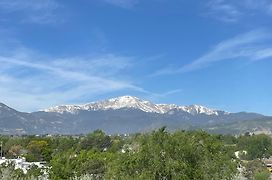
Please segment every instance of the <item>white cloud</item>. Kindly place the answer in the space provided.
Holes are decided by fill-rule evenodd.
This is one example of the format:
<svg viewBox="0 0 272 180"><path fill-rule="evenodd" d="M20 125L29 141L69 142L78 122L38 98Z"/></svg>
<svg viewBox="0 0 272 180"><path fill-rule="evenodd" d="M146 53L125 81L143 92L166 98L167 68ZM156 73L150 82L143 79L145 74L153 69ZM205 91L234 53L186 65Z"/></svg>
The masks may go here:
<svg viewBox="0 0 272 180"><path fill-rule="evenodd" d="M258 50L254 55L252 58L254 60L260 60L268 58L272 58L272 48L263 48L265 49Z"/></svg>
<svg viewBox="0 0 272 180"><path fill-rule="evenodd" d="M208 67L219 61L234 60L242 60L240 59L254 61L267 59L272 57L272 48L271 42L272 38L272 34L264 30L254 30L256 31L251 31L244 34L239 35L233 38L223 41L218 44L208 52L199 58L195 60L190 63L179 68L174 68L170 67L168 68L162 69L154 73L154 75L172 74L179 73L183 73L192 71Z"/></svg>
<svg viewBox="0 0 272 180"><path fill-rule="evenodd" d="M208 10L207 14L215 19L226 22L235 22L239 21L244 18L249 17L253 15L257 15L261 14L272 15L272 1L270 0L257 0L259 1L253 0L238 0L240 1L234 0L209 0L207 4Z"/></svg>
<svg viewBox="0 0 272 180"><path fill-rule="evenodd" d="M138 58L129 56L123 56L114 54L106 53L98 55L84 55L64 57L52 56L47 55L28 48L18 40L11 30L7 29L0 29L0 101L17 109L23 111L32 111L62 104L85 103L93 100L98 96L103 96L107 94L119 94L123 92L159 98L172 95L178 90L162 93L154 93L145 89L134 83L134 81L141 82L138 77L131 76L132 73L141 62L142 59L146 62L156 59L161 56L155 56L147 58Z"/></svg>
<svg viewBox="0 0 272 180"><path fill-rule="evenodd" d="M272 2L269 0L257 0L259 1L253 0L245 0L241 1L240 5L245 7L249 9L266 9L270 7L268 6L272 4Z"/></svg>
<svg viewBox="0 0 272 180"><path fill-rule="evenodd" d="M11 15L14 15L14 12L16 12L18 16L19 21L22 23L28 23L47 24L51 23L60 22L61 18L57 17L57 11L62 6L54 0L11 0L1 0L0 3L0 9L3 15L4 13L6 18L6 20L10 20Z"/></svg>
<svg viewBox="0 0 272 180"><path fill-rule="evenodd" d="M167 97L167 96L175 94L182 92L182 89L173 89L175 90L171 90L161 93L154 93L150 96L155 99Z"/></svg>
<svg viewBox="0 0 272 180"><path fill-rule="evenodd" d="M1 0L0 3L1 8L7 10L7 11L11 11L26 10L26 9L31 10L53 10L57 8L59 6L57 2L53 0L27 0L29 1L21 0L11 0L13 1L5 0Z"/></svg>
<svg viewBox="0 0 272 180"><path fill-rule="evenodd" d="M209 10L208 14L216 19L227 22L235 22L239 20L242 15L242 14L238 9L237 7L231 4L226 3L224 0L213 0L208 3L208 6Z"/></svg>
<svg viewBox="0 0 272 180"><path fill-rule="evenodd" d="M18 49L15 54L11 56L0 56L0 101L17 109L25 111L32 111L62 104L68 104L89 102L91 100L95 98L95 96L124 90L127 91L144 94L151 99L155 97L157 99L172 95L181 91L180 89L159 93L154 93L146 90L134 84L133 81L125 80L129 76L125 71L130 69L133 65L131 62L132 58L130 57L117 56L112 54L89 58L85 57L65 58L49 58L33 53L27 53L32 50L22 52Z"/></svg>
<svg viewBox="0 0 272 180"><path fill-rule="evenodd" d="M39 109L54 105L58 105L60 104L87 101L94 98L97 95L101 95L106 93L124 90L129 90L137 92L148 93L143 89L133 84L124 73L127 70L132 66L131 57L126 57L109 54L93 57L77 57L61 58L47 57L24 47L17 47L11 52L4 54L0 52L0 96L1 102L4 102L22 110L26 110L30 111Z"/></svg>
<svg viewBox="0 0 272 180"><path fill-rule="evenodd" d="M138 2L138 0L102 0L105 2L119 7L124 8L131 8L137 4Z"/></svg>

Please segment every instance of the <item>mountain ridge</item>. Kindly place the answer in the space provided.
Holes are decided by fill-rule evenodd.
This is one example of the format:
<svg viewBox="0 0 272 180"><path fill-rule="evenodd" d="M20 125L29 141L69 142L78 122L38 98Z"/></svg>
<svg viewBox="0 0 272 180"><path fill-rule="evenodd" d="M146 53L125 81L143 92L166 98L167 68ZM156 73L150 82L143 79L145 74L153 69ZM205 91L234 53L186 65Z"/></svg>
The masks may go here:
<svg viewBox="0 0 272 180"><path fill-rule="evenodd" d="M115 109L128 108L139 109L145 112L156 113L163 114L168 113L172 110L176 110L185 111L191 114L201 114L201 113L209 115L218 115L218 111L225 112L223 113L227 113L229 112L218 110L216 110L199 105L193 105L181 106L174 104L156 104L149 101L143 100L137 97L131 96L125 95L127 96L121 96L116 98L112 98L105 100L94 102L89 103L81 105L65 105L57 106L42 110L40 111L50 112L63 113L67 112L68 113L75 113L80 110L96 110L94 111L101 110Z"/></svg>
<svg viewBox="0 0 272 180"><path fill-rule="evenodd" d="M109 134L133 133L153 130L166 125L170 130L181 129L187 130L196 129L206 129L210 130L209 127L223 127L219 124L237 123L243 124L241 122L259 119L266 117L260 114L243 112L235 113L231 113L219 110L210 109L200 105L180 106L172 104L157 104L134 97L130 96L123 96L119 97L81 105L58 106L51 109L29 113L17 111L3 104L0 104L0 134L8 134L12 135L17 134L79 134L86 133L98 129L102 130ZM234 132L230 129L228 130L222 129L226 132Z"/></svg>

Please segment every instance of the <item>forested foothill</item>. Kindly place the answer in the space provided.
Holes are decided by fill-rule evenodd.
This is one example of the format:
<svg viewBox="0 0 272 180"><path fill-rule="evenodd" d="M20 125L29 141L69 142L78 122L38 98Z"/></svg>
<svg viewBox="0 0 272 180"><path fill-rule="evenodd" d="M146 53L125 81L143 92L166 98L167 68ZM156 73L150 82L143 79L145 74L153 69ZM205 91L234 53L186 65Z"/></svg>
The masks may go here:
<svg viewBox="0 0 272 180"><path fill-rule="evenodd" d="M203 131L184 131L168 132L164 127L155 131L147 133L140 133L128 135L107 135L102 130L97 130L88 134L75 136L69 135L50 136L50 135L37 136L33 135L19 136L1 136L3 156L7 159L13 159L19 157L25 157L27 162L46 162L48 174L46 178L57 180L68 179L154 179L162 180L179 179L201 179L205 180L216 179L236 179L241 176L247 179L268 179L270 175L264 160L272 155L272 138L266 135L249 135L249 134L238 136L209 134ZM15 170L12 164L6 165L2 164L0 170L0 180L9 177L13 179L43 179L44 170L32 166L26 173L19 169Z"/></svg>

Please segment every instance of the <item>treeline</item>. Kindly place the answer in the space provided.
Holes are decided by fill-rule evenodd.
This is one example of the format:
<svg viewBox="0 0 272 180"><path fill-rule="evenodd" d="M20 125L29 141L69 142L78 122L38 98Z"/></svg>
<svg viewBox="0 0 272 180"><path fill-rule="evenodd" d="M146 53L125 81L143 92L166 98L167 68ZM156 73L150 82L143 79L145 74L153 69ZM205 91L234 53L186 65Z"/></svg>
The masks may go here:
<svg viewBox="0 0 272 180"><path fill-rule="evenodd" d="M148 133L129 135L131 136L115 135L109 136L99 130L95 131L84 136L61 136L43 137L29 136L17 137L1 136L0 139L3 143L3 153L6 158L15 158L19 156L25 157L27 161L46 161L49 167L49 178L54 180L69 179L154 179L162 180L181 179L201 179L205 180L216 179L233 179L238 176L237 167L242 165L246 168L243 175L249 179L256 177L267 177L267 172L265 167L261 162L262 158L272 156L272 139L265 135L243 136L237 137L225 135L214 135L201 131L179 131L172 133L167 132L164 127L158 130ZM15 179L27 179L40 176L42 172L36 168L31 169L27 174L23 174L18 168L15 172L11 167L8 172ZM246 151L247 153L242 155L241 159L237 159L233 153L237 151ZM7 167L2 166L0 169L0 180L5 175Z"/></svg>

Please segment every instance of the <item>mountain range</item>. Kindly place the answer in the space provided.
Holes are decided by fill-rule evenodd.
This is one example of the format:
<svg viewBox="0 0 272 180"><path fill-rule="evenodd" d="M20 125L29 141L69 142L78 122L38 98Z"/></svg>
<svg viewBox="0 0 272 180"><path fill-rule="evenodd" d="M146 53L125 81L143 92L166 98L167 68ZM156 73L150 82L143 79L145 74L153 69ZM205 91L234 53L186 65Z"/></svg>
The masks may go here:
<svg viewBox="0 0 272 180"><path fill-rule="evenodd" d="M265 128L269 131L267 124L272 118L260 114L244 112L232 113L220 110L211 109L203 106L198 105L180 106L173 104L157 104L134 97L130 96L123 96L115 98L81 105L64 105L53 107L39 111L30 113L20 112L5 105L0 102L0 134L78 134L87 133L96 129L100 129L109 134L115 134L132 133L148 131L164 126L171 130L182 129L202 129L213 132L220 133L241 133L254 130L262 130ZM233 131L235 124L240 125L240 130ZM246 126L247 123L255 122L256 126Z"/></svg>

